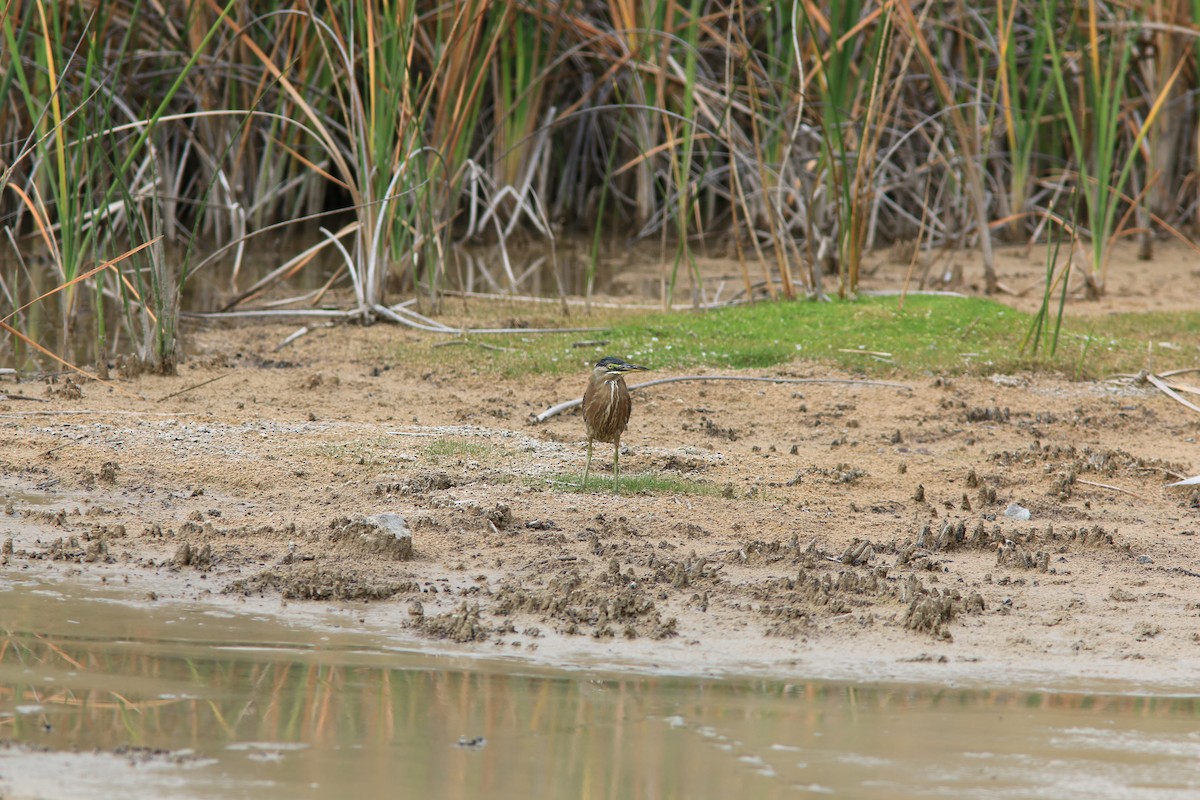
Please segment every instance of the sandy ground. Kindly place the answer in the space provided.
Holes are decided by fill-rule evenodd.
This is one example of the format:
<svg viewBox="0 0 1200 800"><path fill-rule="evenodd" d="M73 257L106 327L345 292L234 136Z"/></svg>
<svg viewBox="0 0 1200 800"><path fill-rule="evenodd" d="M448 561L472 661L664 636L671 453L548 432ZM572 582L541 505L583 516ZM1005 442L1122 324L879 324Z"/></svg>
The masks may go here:
<svg viewBox="0 0 1200 800"><path fill-rule="evenodd" d="M711 493L612 496L606 446L587 492L564 485L584 468L583 426L576 411L533 425L531 416L581 393L592 351L580 350L578 375L507 380L488 373L483 349L478 370L432 370L406 361L397 345L430 346L419 334L388 326L323 328L277 350L295 324L194 331L180 376L118 378L119 389L60 380L0 386L44 401L0 401L0 556L6 570L127 586L138 600L246 604L287 616L327 609L346 623L488 655L500 652L552 663L626 665L689 673L750 671L811 677L1054 683L1193 689L1200 678L1200 491L1164 485L1199 471L1200 417L1145 384L1128 381L1078 383L1047 376L911 377L904 389L854 384L675 383L638 391L622 457L623 471L674 477ZM1125 286L1128 307L1179 307L1199 296L1200 274L1180 255L1148 279L1139 265L1111 274L1109 287ZM801 360L759 375L827 379L850 378ZM1009 253L1005 281L1015 286L1040 257ZM412 542L376 525L386 513L402 516ZM884 285L903 268L885 263L874 280ZM1005 515L1012 504L1029 511L1028 521Z"/></svg>

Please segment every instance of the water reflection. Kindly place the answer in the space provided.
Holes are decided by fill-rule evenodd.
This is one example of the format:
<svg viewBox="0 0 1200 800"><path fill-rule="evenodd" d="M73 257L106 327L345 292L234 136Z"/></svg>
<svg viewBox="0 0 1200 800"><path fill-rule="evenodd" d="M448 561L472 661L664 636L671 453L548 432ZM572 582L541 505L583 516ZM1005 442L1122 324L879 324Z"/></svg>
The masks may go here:
<svg viewBox="0 0 1200 800"><path fill-rule="evenodd" d="M627 282L623 273L635 251L610 247L593 262L590 251L583 242L567 240L552 248L543 241L505 250L494 246L455 246L450 249L439 285L441 289L456 292L523 296L540 298L581 297L590 294L617 296L646 301L659 299L660 280ZM649 259L643 253L640 261Z"/></svg>
<svg viewBox="0 0 1200 800"><path fill-rule="evenodd" d="M1196 698L841 684L552 672L521 664L397 650L388 640L361 634L341 634L198 608L130 607L93 592L59 589L27 581L0 592L0 736L61 752L134 746L197 751L205 760L173 768L190 796L253 796L370 797L424 791L436 797L782 797L817 791L867 798L946 797L1124 797L1181 798L1200 790L1200 701ZM20 786L21 752L0 752L0 773ZM130 779L114 772L113 786ZM144 797L160 790L148 782ZM90 780L103 781L93 765Z"/></svg>
<svg viewBox="0 0 1200 800"><path fill-rule="evenodd" d="M673 249L650 243L635 245L616 239L596 249L590 239L565 237L553 244L540 240L509 243L505 248L494 244L454 244L446 249L444 261L418 275L400 269L387 284L388 296L395 300L430 293L516 297L546 301L599 296L614 302L660 308L668 295L678 307L728 300L740 295L745 284L736 263L708 257L697 268L700 280L684 262L677 264ZM347 310L354 305L342 254L330 246L312 253L313 246L327 241L314 230L304 234L253 239L240 253L232 248L207 258L178 244L164 246L163 261L176 271L172 281L182 281L180 307L184 313L184 337L193 325L215 323L186 316L187 312L252 311L307 311L314 308ZM95 365L99 324L96 303L103 303L104 352L109 357L136 352L142 339L141 322L128 315L114 275L106 270L73 290L69 310L64 292L42 299L12 318L11 323L23 334L74 365ZM47 258L28 257L37 265L24 269L0 252L0 283L17 308L62 284L62 280ZM10 334L0 335L0 362L23 371L60 369L59 363Z"/></svg>

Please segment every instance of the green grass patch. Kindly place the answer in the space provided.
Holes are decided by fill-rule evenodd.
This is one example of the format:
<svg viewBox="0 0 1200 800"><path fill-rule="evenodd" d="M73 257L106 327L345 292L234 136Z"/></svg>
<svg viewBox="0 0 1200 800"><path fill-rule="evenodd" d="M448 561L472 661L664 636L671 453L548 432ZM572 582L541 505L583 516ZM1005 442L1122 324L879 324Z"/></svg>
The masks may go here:
<svg viewBox="0 0 1200 800"><path fill-rule="evenodd" d="M622 470L619 493L623 495L676 495L715 496L721 494L721 488L708 483L697 482L666 474L626 472ZM581 486L582 472L554 474L538 481L548 481L553 488L562 491L589 494L612 494L613 482L611 473L593 471L589 476L586 490Z"/></svg>
<svg viewBox="0 0 1200 800"><path fill-rule="evenodd" d="M495 457L499 452L496 447L484 441L473 439L449 437L438 439L430 443L425 449L425 455L428 460L436 464L440 464L461 459L480 460Z"/></svg>
<svg viewBox="0 0 1200 800"><path fill-rule="evenodd" d="M656 370L700 368L710 370L764 369L796 361L814 361L869 376L916 374L989 374L1033 370L1055 370L1076 378L1092 378L1114 373L1194 364L1199 356L1200 313L1148 313L1065 317L1058 353L1053 357L1020 350L1033 316L989 299L910 295L901 307L897 297L868 297L846 302L765 302L704 312L645 313L571 318L569 324L591 324L606 328L604 333L472 337L476 341L508 349L498 350L464 347L429 349L428 358L441 364L517 377L532 374L579 374L585 365L606 354L618 355ZM579 348L576 341L604 339L608 344Z"/></svg>
<svg viewBox="0 0 1200 800"><path fill-rule="evenodd" d="M1083 371L1069 373L1074 377L1099 377L1115 373L1134 373L1144 369L1153 372L1195 366L1200 362L1200 312L1148 312L1069 318L1064 324L1064 332L1059 347L1059 355L1071 362L1063 368L1075 369L1072 365L1082 363Z"/></svg>

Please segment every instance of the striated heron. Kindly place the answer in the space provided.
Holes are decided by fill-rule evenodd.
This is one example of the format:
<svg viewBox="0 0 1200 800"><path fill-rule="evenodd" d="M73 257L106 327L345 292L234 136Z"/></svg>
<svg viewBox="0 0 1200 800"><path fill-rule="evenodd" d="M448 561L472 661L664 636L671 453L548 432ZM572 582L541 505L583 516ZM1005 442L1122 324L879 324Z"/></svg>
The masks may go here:
<svg viewBox="0 0 1200 800"><path fill-rule="evenodd" d="M593 440L614 444L613 486L615 492L619 485L619 461L620 439L627 426L632 407L630 393L623 378L624 374L635 371L646 371L647 367L631 364L619 358L608 356L599 360L592 371L582 405L587 434L587 459L583 481L585 488L590 468Z"/></svg>

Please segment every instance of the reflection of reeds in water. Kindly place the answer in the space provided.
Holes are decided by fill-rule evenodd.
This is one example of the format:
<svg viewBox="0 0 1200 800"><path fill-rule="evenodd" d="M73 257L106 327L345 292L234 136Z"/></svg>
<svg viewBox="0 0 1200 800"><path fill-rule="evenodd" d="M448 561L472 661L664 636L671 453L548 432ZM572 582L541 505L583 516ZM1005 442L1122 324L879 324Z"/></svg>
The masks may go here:
<svg viewBox="0 0 1200 800"><path fill-rule="evenodd" d="M739 752L769 753L775 743L792 743L801 748L875 748L896 758L927 758L930 738L955 721L1039 713L1075 720L1193 720L1200 716L1200 700L1192 698L933 688L914 686L868 687L817 682L711 681L642 677L602 679L397 667L371 653L359 659L339 653L217 650L185 645L94 642L12 634L0 638L0 712L20 705L41 704L43 713L0 717L0 736L63 748L111 747L127 744L219 754L227 744L239 742L304 743L309 747L287 767L289 780L373 792L386 787L435 788L441 797L479 797L496 787L530 796L678 797L702 787L707 795L738 792L746 776L732 767ZM486 736L487 744L477 751L455 746L460 736ZM666 720L677 716L687 723L678 729ZM897 725L913 735L896 735Z"/></svg>

